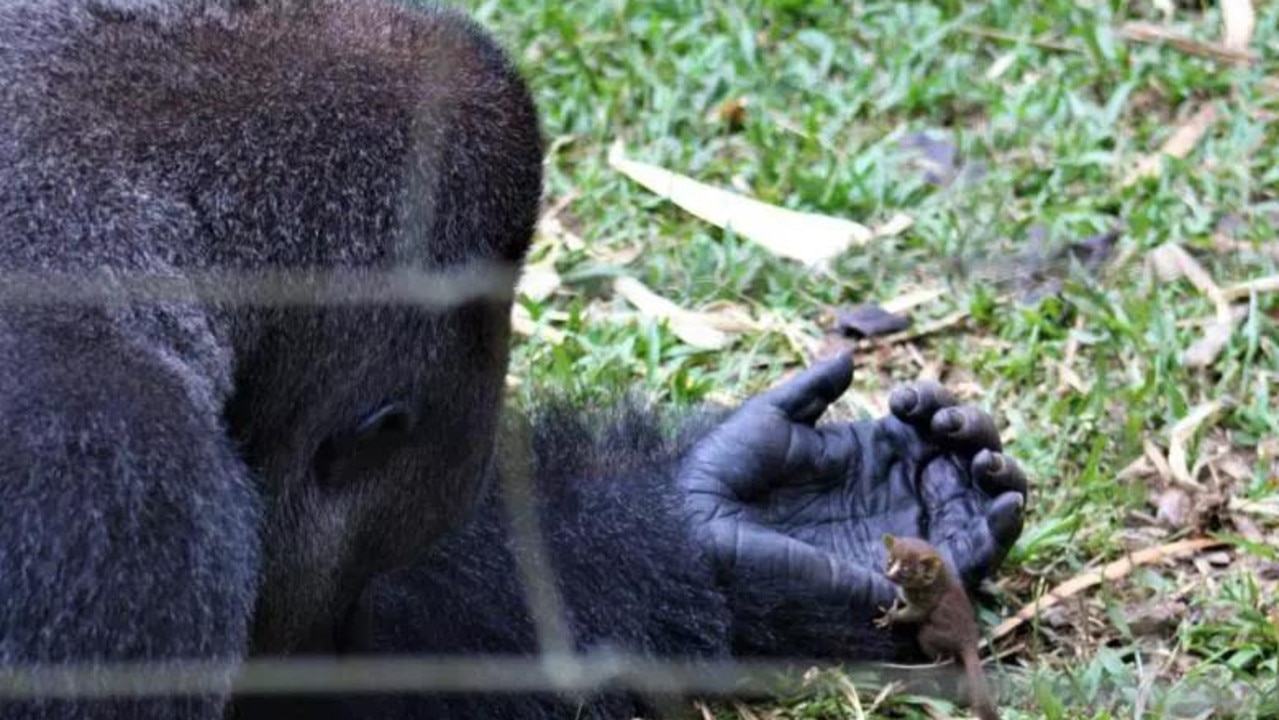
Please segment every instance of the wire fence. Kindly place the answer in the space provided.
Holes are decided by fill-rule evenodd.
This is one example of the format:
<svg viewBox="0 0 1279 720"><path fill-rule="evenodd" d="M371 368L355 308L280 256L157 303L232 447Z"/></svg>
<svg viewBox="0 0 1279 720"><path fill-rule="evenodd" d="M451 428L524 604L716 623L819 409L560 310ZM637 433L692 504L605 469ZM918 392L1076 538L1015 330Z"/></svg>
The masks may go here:
<svg viewBox="0 0 1279 720"><path fill-rule="evenodd" d="M628 691L644 695L732 695L777 692L792 684L797 669L819 665L820 661L663 660L618 649L577 652L540 524L532 475L531 428L507 425L521 437L505 439L499 490L509 525L513 553L537 637L537 654L512 656L372 657L291 657L237 661L98 662L0 667L0 698L10 700L154 698L230 692L236 696L306 694L475 692L588 694L601 691ZM164 303L236 307L351 306L366 304L406 304L441 313L476 300L510 301L520 270L518 265L482 262L435 272L399 268L388 271L209 271L158 273L122 271L104 268L86 273L0 272L0 306L119 307ZM874 675L881 684L908 679L918 673L906 668L869 664L843 667Z"/></svg>
<svg viewBox="0 0 1279 720"><path fill-rule="evenodd" d="M757 696L794 690L805 667L836 667L862 689L909 687L947 696L960 687L960 669L954 664L912 667L880 663L839 663L798 658L765 661L725 658L695 661L657 658L619 648L578 652L539 522L532 472L531 428L515 426L518 437L505 439L504 447L520 449L503 456L499 489L511 537L511 547L538 643L536 654L511 656L311 657L252 659L241 662L124 662L0 667L0 699L141 698L230 692L238 696L367 694L374 693L547 693L585 695L603 691L628 691L643 696ZM411 304L440 313L478 299L511 300L520 267L496 263L475 263L439 273L402 269L386 272L211 272L162 275L100 271L82 275L68 274L9 273L0 275L0 305L114 306L141 303L207 303L215 305L296 306L374 303ZM1179 690L1193 708L1239 707L1248 700L1228 688L1206 683ZM1064 699L1070 689L1056 688Z"/></svg>

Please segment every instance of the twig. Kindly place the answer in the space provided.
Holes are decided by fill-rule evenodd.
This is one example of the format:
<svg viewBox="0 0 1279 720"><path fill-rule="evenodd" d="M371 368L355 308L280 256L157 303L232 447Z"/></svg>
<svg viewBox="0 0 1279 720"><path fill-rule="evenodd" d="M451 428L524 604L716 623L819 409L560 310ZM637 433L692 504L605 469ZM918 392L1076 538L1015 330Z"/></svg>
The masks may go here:
<svg viewBox="0 0 1279 720"><path fill-rule="evenodd" d="M1200 492L1203 488L1199 486L1188 467L1186 447L1200 427L1206 423L1224 408L1225 404L1220 401L1211 401L1195 408L1188 414L1174 424L1170 432L1170 441L1167 459L1172 479L1176 485L1192 493Z"/></svg>
<svg viewBox="0 0 1279 720"><path fill-rule="evenodd" d="M1055 41L1021 36L1003 32L995 29L982 26L961 25L956 29L960 32L977 37L1003 42L1018 44L1024 43L1038 47L1059 52L1076 53L1083 53L1082 49L1071 45Z"/></svg>
<svg viewBox="0 0 1279 720"><path fill-rule="evenodd" d="M1042 596L1023 607L1014 615L1001 623L990 632L990 643L1006 636L1045 610L1105 581L1113 581L1126 576L1138 567L1164 560L1195 554L1201 551L1226 545L1224 541L1207 538L1199 538L1176 542L1142 550L1122 559L1110 563L1099 569L1085 572L1058 585Z"/></svg>
<svg viewBox="0 0 1279 720"><path fill-rule="evenodd" d="M1221 289L1222 296L1228 300L1235 300L1250 296L1254 293L1259 294L1279 292L1279 276L1270 276L1229 286Z"/></svg>
<svg viewBox="0 0 1279 720"><path fill-rule="evenodd" d="M1199 41L1185 35L1161 26L1143 22L1130 22L1119 28L1116 33L1123 39L1134 42L1167 44L1182 52L1210 59L1237 64L1250 64L1256 62L1257 56L1252 52L1228 47L1220 43Z"/></svg>

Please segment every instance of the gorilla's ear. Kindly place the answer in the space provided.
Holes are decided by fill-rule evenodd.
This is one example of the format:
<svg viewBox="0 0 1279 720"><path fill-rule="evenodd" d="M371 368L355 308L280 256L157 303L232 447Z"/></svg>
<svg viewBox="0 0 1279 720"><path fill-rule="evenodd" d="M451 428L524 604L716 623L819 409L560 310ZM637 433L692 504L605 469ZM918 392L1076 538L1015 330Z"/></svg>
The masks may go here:
<svg viewBox="0 0 1279 720"><path fill-rule="evenodd" d="M895 540L894 536L886 532L882 537L882 541L884 545L887 549L892 550L894 546Z"/></svg>

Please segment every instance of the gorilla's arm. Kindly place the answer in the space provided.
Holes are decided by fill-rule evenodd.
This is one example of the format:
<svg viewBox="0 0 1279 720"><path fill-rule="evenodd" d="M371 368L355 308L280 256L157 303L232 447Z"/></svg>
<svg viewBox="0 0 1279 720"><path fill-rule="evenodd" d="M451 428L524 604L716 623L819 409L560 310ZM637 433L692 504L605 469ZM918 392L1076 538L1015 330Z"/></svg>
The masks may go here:
<svg viewBox="0 0 1279 720"><path fill-rule="evenodd" d="M244 654L257 582L257 507L245 470L224 435L207 377L183 360L183 350L214 357L217 349L196 343L180 349L155 343L154 333L172 330L179 316L167 311L107 319L108 310L28 308L0 319L0 664L20 667L38 663L156 661L174 658L235 661ZM152 701L0 703L0 716L7 718L49 717L190 718L219 717L224 698L176 698Z"/></svg>
<svg viewBox="0 0 1279 720"><path fill-rule="evenodd" d="M676 474L681 447L707 423L701 419L686 423L680 438L663 431L663 420L653 411L635 407L590 413L558 405L539 411L533 421L534 485L546 547L567 614L566 620L577 651L609 648L663 659L724 657L731 653L730 610L711 566L688 531ZM364 637L352 638L353 645L380 653L534 656L537 651L533 622L512 549L513 540L497 482L473 518L460 532L443 541L425 562L379 579L366 594L361 610L367 623ZM631 718L644 711L637 699L619 695L593 698L584 704L550 695L448 695L378 700L357 697L345 704L350 717L511 718Z"/></svg>
<svg viewBox="0 0 1279 720"><path fill-rule="evenodd" d="M610 648L667 660L751 656L898 658L915 654L910 637L876 631L870 621L885 589L875 552L880 531L920 533L949 548L949 557L971 580L988 574L1018 533L1024 480L1012 460L991 461L999 441L988 416L970 407L951 408L955 401L935 386L921 385L894 396L894 416L876 421L811 425L851 377L851 364L839 361L818 366L791 383L751 401L730 417L704 416L685 423L675 438L661 431L662 420L647 411L592 412L544 411L533 422L534 483L547 547L577 651ZM472 522L414 567L379 578L363 598L361 631L344 643L352 652L534 656L538 649L500 495L494 490ZM344 704L346 716L471 718L632 717L645 711L638 699L618 694L581 700L494 693L385 699L356 698Z"/></svg>

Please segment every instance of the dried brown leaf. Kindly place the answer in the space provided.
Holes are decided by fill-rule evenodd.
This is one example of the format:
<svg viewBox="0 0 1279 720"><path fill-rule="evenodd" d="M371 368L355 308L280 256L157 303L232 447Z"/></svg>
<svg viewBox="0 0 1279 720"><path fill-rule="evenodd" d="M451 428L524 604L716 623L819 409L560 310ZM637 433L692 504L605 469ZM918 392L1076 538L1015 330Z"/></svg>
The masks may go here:
<svg viewBox="0 0 1279 720"><path fill-rule="evenodd" d="M1231 301L1248 297L1253 294L1261 294L1279 292L1279 276L1271 276L1244 282L1222 288L1221 293L1226 300Z"/></svg>
<svg viewBox="0 0 1279 720"><path fill-rule="evenodd" d="M1205 104L1177 127L1157 152L1141 158L1125 178L1123 184L1126 187L1144 178L1157 175L1162 167L1163 157L1167 156L1183 160L1195 149L1216 119L1216 109L1211 105Z"/></svg>
<svg viewBox="0 0 1279 720"><path fill-rule="evenodd" d="M1221 43L1223 47L1233 50L1246 52L1252 38L1256 22L1256 15L1250 0L1219 0L1222 17L1222 30Z"/></svg>
<svg viewBox="0 0 1279 720"><path fill-rule="evenodd" d="M1165 456L1159 447L1154 444L1155 443L1147 438L1143 440L1143 448L1145 457L1151 462L1155 470L1162 482L1164 487L1166 487L1173 482L1172 472Z"/></svg>
<svg viewBox="0 0 1279 720"><path fill-rule="evenodd" d="M566 228L558 216L548 214L539 221L537 230L541 236L547 238L552 242L558 244L571 251L580 251L587 246L582 238Z"/></svg>
<svg viewBox="0 0 1279 720"><path fill-rule="evenodd" d="M1140 636L1166 635L1174 631L1185 618L1188 612L1186 604L1182 602L1155 601L1128 608L1125 613L1127 623L1134 634Z"/></svg>
<svg viewBox="0 0 1279 720"><path fill-rule="evenodd" d="M886 301L880 305L885 311L892 313L903 313L937 299L945 296L949 291L947 287L935 286L916 289Z"/></svg>
<svg viewBox="0 0 1279 720"><path fill-rule="evenodd" d="M528 337L542 339L552 344L559 344L564 341L565 335L562 331L544 324L539 325L532 317L523 305L515 304L512 309L512 315L511 319L512 329L515 333Z"/></svg>
<svg viewBox="0 0 1279 720"><path fill-rule="evenodd" d="M986 80L996 80L1006 73L1016 61L1018 57L1018 53L1014 51L1010 51L1000 56L988 69L985 74Z"/></svg>
<svg viewBox="0 0 1279 720"><path fill-rule="evenodd" d="M1190 495L1182 489L1177 487L1172 487L1161 493L1156 502L1157 507L1156 518L1162 524L1173 529L1182 529L1188 526L1194 513L1194 506Z"/></svg>
<svg viewBox="0 0 1279 720"><path fill-rule="evenodd" d="M1203 368L1212 365L1218 358L1234 334L1236 327L1234 322L1223 323L1217 320L1212 320L1206 327L1202 336L1191 345L1183 354L1183 360L1188 367L1195 368Z"/></svg>
<svg viewBox="0 0 1279 720"><path fill-rule="evenodd" d="M1177 243L1166 243L1151 252L1149 258L1157 276L1163 281L1170 281L1180 277L1185 277L1213 302L1215 309L1215 318L1204 326L1204 335L1185 352L1183 360L1190 367L1205 367L1213 363L1230 340L1239 322L1226 294L1215 282L1205 268Z"/></svg>
<svg viewBox="0 0 1279 720"><path fill-rule="evenodd" d="M866 719L866 714L862 706L857 688L847 676L841 673L838 677L838 682L845 698L852 708L855 717L861 720Z"/></svg>
<svg viewBox="0 0 1279 720"><path fill-rule="evenodd" d="M536 302L540 302L550 297L561 285L561 279L552 262L525 266L516 289L517 294L521 294Z"/></svg>
<svg viewBox="0 0 1279 720"><path fill-rule="evenodd" d="M1253 243L1236 239L1224 233L1216 233L1213 237L1214 248L1224 253L1254 253L1274 259L1279 259L1279 242ZM1279 94L1279 88L1276 88L1275 94Z"/></svg>
<svg viewBox="0 0 1279 720"><path fill-rule="evenodd" d="M1173 425L1170 434L1168 461L1173 482L1177 485L1191 492L1197 492L1202 490L1189 469L1187 462L1187 447L1198 430L1218 414L1225 407L1222 401L1211 401L1195 407L1183 418Z"/></svg>
<svg viewBox="0 0 1279 720"><path fill-rule="evenodd" d="M904 213L897 213L884 223L874 228L872 232L875 238L891 237L901 234L913 226L914 222L913 217Z"/></svg>
<svg viewBox="0 0 1279 720"><path fill-rule="evenodd" d="M845 219L783 208L703 183L654 165L625 158L622 145L617 142L609 152L609 162L612 167L651 191L669 200L700 219L733 232L758 244L778 256L817 266L829 261L856 245L866 244L874 237L872 231L861 224Z"/></svg>
<svg viewBox="0 0 1279 720"><path fill-rule="evenodd" d="M1257 543L1261 543L1266 542L1266 538L1256 523L1250 518L1244 514L1240 513L1230 513L1229 518L1231 523L1239 535L1250 542Z"/></svg>
<svg viewBox="0 0 1279 720"><path fill-rule="evenodd" d="M1249 64L1257 61L1257 55L1247 50L1228 47L1223 44L1199 41L1170 28L1146 22L1134 21L1119 28L1118 35L1122 38L1131 42L1167 44L1182 52L1219 61L1240 64Z"/></svg>
<svg viewBox="0 0 1279 720"><path fill-rule="evenodd" d="M750 101L748 97L743 96L728 99L721 103L709 113L706 119L707 123L724 123L734 130L743 126L747 118Z"/></svg>
<svg viewBox="0 0 1279 720"><path fill-rule="evenodd" d="M994 641L1009 634L1044 611L1088 589L1105 582L1112 582L1128 575L1139 567L1170 559L1196 554L1202 551L1227 545L1224 541L1206 538L1199 538L1176 542L1139 551L1129 556L1110 563L1101 568L1084 572L1056 586L1042 596L1028 604L990 631L990 640Z"/></svg>
<svg viewBox="0 0 1279 720"><path fill-rule="evenodd" d="M684 342L694 347L709 350L723 349L729 342L728 334L716 327L716 320L706 314L687 310L662 297L634 278L620 277L614 283L614 290L645 316L668 321L671 331Z"/></svg>
<svg viewBox="0 0 1279 720"><path fill-rule="evenodd" d="M1137 457L1117 473L1116 478L1122 482L1128 482L1146 477L1155 471L1154 467L1149 458L1143 455Z"/></svg>

